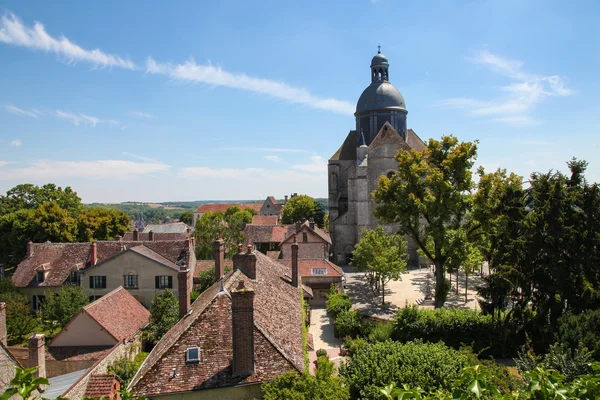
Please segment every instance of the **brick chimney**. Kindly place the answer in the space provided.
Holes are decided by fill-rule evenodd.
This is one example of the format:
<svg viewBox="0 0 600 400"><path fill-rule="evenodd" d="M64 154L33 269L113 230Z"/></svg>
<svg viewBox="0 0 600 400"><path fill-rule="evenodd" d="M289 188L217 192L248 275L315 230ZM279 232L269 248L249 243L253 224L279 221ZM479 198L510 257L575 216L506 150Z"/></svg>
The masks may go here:
<svg viewBox="0 0 600 400"><path fill-rule="evenodd" d="M121 242L122 241L122 237L121 235L117 235L116 237L115 235L115 241Z"/></svg>
<svg viewBox="0 0 600 400"><path fill-rule="evenodd" d="M27 258L31 257L33 254L33 243L30 239L27 244L27 253L26 251Z"/></svg>
<svg viewBox="0 0 600 400"><path fill-rule="evenodd" d="M214 255L215 267L215 276L217 280L221 279L224 274L224 242L219 233L218 237L213 244Z"/></svg>
<svg viewBox="0 0 600 400"><path fill-rule="evenodd" d="M90 263L92 266L97 264L97 243L95 242L93 242L91 246Z"/></svg>
<svg viewBox="0 0 600 400"><path fill-rule="evenodd" d="M189 274L189 270L186 265L181 265L178 274L178 289L179 311L179 319L183 318L187 313L189 309L190 305L190 295Z"/></svg>
<svg viewBox="0 0 600 400"><path fill-rule="evenodd" d="M6 305L4 302L0 302L0 343L1 343L5 346L7 346L7 334L6 313Z"/></svg>
<svg viewBox="0 0 600 400"><path fill-rule="evenodd" d="M150 231L148 235L149 235L149 239L147 240L151 241L154 241L155 239L155 233L152 231Z"/></svg>
<svg viewBox="0 0 600 400"><path fill-rule="evenodd" d="M254 306L254 290L245 287L244 282L240 280L237 288L231 292L232 322L232 341L233 349L232 372L234 376L246 376L254 373L254 320L253 316Z"/></svg>
<svg viewBox="0 0 600 400"><path fill-rule="evenodd" d="M291 246L292 258L292 284L295 288L299 286L299 281L298 258L298 244L296 240L296 236L294 234L294 240Z"/></svg>
<svg viewBox="0 0 600 400"><path fill-rule="evenodd" d="M240 245L238 248L238 254L234 255L233 258L234 269L238 269L242 271L245 275L251 279L256 279L256 263L257 257L252 251L252 245L248 244L246 253L242 253L242 248Z"/></svg>
<svg viewBox="0 0 600 400"><path fill-rule="evenodd" d="M136 228L133 232L133 241L139 241L139 233L137 229Z"/></svg>
<svg viewBox="0 0 600 400"><path fill-rule="evenodd" d="M285 195L284 198L284 205L287 203L288 199L288 195Z"/></svg>
<svg viewBox="0 0 600 400"><path fill-rule="evenodd" d="M36 373L34 373L34 377L39 377L46 378L45 353L45 349L44 345L45 341L43 334L38 334L34 333L29 339L29 368L37 366L39 367Z"/></svg>
<svg viewBox="0 0 600 400"><path fill-rule="evenodd" d="M314 219L311 218L309 221L309 225L310 229L314 230L315 228L315 223Z"/></svg>

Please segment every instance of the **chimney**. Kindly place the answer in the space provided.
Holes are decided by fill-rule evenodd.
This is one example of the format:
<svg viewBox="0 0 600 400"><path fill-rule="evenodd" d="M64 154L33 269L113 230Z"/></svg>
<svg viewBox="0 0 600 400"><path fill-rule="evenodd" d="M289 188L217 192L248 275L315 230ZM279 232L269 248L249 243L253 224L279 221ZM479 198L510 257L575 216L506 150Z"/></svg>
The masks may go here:
<svg viewBox="0 0 600 400"><path fill-rule="evenodd" d="M97 243L95 242L93 242L91 248L90 262L92 266L97 264Z"/></svg>
<svg viewBox="0 0 600 400"><path fill-rule="evenodd" d="M27 244L27 258L31 257L33 254L33 243L30 239Z"/></svg>
<svg viewBox="0 0 600 400"><path fill-rule="evenodd" d="M314 219L311 218L309 221L309 225L310 229L314 230L315 228L315 223Z"/></svg>
<svg viewBox="0 0 600 400"><path fill-rule="evenodd" d="M37 366L40 368L34 373L34 377L39 377L46 378L45 353L45 349L44 344L45 342L43 334L38 334L34 333L29 340L29 368Z"/></svg>
<svg viewBox="0 0 600 400"><path fill-rule="evenodd" d="M6 313L6 305L4 302L0 302L0 343L1 343L5 346L7 346L7 334Z"/></svg>
<svg viewBox="0 0 600 400"><path fill-rule="evenodd" d="M292 258L292 284L295 288L299 286L299 281L298 258L298 244L296 240L296 236L294 234L294 240L291 246Z"/></svg>
<svg viewBox="0 0 600 400"><path fill-rule="evenodd" d="M238 248L239 254L234 255L233 259L234 269L238 269L242 271L248 278L252 279L256 279L256 263L257 257L252 251L252 245L248 244L246 253L241 252L242 248L240 245Z"/></svg>
<svg viewBox="0 0 600 400"><path fill-rule="evenodd" d="M295 226L296 231L299 231L301 229L302 223L301 221L296 221Z"/></svg>
<svg viewBox="0 0 600 400"><path fill-rule="evenodd" d="M284 195L284 204L286 204L288 200L288 195Z"/></svg>
<svg viewBox="0 0 600 400"><path fill-rule="evenodd" d="M214 255L215 267L215 276L217 280L222 279L224 272L224 242L219 233L218 237L213 244Z"/></svg>
<svg viewBox="0 0 600 400"><path fill-rule="evenodd" d="M115 235L115 241L121 242L122 241L122 237L121 235L117 235L116 237Z"/></svg>
<svg viewBox="0 0 600 400"><path fill-rule="evenodd" d="M137 229L136 228L133 232L133 241L139 241L139 233Z"/></svg>
<svg viewBox="0 0 600 400"><path fill-rule="evenodd" d="M246 376L254 373L254 321L253 314L254 290L245 287L244 282L240 280L237 288L231 292L232 322L232 341L233 349L232 372L234 376Z"/></svg>
<svg viewBox="0 0 600 400"><path fill-rule="evenodd" d="M181 265L178 274L178 289L179 311L179 319L183 318L187 313L189 309L190 303L190 298L189 275L189 270L186 265Z"/></svg>
<svg viewBox="0 0 600 400"><path fill-rule="evenodd" d="M149 235L149 241L154 241L155 239L155 235L153 231L150 231L148 235Z"/></svg>

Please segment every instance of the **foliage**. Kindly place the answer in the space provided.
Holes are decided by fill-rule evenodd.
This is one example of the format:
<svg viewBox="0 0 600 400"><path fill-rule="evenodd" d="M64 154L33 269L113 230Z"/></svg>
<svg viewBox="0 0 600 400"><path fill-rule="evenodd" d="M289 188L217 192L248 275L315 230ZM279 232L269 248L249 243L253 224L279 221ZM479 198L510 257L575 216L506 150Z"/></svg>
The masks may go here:
<svg viewBox="0 0 600 400"><path fill-rule="evenodd" d="M197 243L196 252L197 259L209 259L213 258L213 242L220 236L224 240L226 257L231 258L237 251L237 245L244 242L245 238L243 232L246 223L251 223L252 218L256 211L249 209L239 210L239 207L235 206L227 209L225 213L219 211L213 212L206 212L196 221L195 230L195 235Z"/></svg>
<svg viewBox="0 0 600 400"><path fill-rule="evenodd" d="M584 347L579 344L574 349L563 343L556 343L550 346L548 353L543 356L536 356L531 349L523 348L519 353L516 362L520 372L523 373L533 370L538 367L555 370L564 376L567 381L572 381L578 376L591 373L591 359L592 354Z"/></svg>
<svg viewBox="0 0 600 400"><path fill-rule="evenodd" d="M347 363L343 363L340 369L340 374L347 380L352 398L363 398L376 399L380 397L380 392L378 388L393 382L421 388L427 391L444 390L450 390L454 381L460 376L462 368L466 366L467 361L464 356L440 343L434 344L428 344L417 341L403 344L391 341L371 344L361 348L353 354Z"/></svg>
<svg viewBox="0 0 600 400"><path fill-rule="evenodd" d="M392 338L393 332L394 334L395 327L394 323L390 322L384 322L380 323L376 323L371 329L368 335L368 340L370 343L379 342L384 342Z"/></svg>
<svg viewBox="0 0 600 400"><path fill-rule="evenodd" d="M121 235L125 232L129 230L129 226L130 220L129 216L122 211L98 208L89 208L77 217L77 241L84 242L97 240L113 240L117 235Z"/></svg>
<svg viewBox="0 0 600 400"><path fill-rule="evenodd" d="M155 343L157 343L162 337L179 319L179 310L178 299L175 297L170 289L166 289L162 294L155 297L151 302L150 311L151 315L149 324L146 329L146 333L149 340Z"/></svg>
<svg viewBox="0 0 600 400"><path fill-rule="evenodd" d="M325 214L320 204L311 197L306 195L297 195L288 200L283 209L282 216L282 224L292 224L298 221L308 220L313 219L319 227L323 227Z"/></svg>
<svg viewBox="0 0 600 400"><path fill-rule="evenodd" d="M444 284L445 264L448 257L446 244L449 231L461 229L466 215L471 208L472 200L470 193L474 186L471 169L475 160L477 151L476 143L460 142L453 136L443 136L440 141L430 139L424 151L399 151L396 157L399 169L389 178L385 175L380 178L377 189L373 192L374 200L378 205L374 214L382 223L395 223L399 225L401 233L410 236L429 259L435 264L436 288L435 307L439 308L443 305L442 288Z"/></svg>
<svg viewBox="0 0 600 400"><path fill-rule="evenodd" d="M337 315L334 321L334 331L336 337L354 337L359 333L362 326L361 323L361 318L357 311L351 310L343 311Z"/></svg>
<svg viewBox="0 0 600 400"><path fill-rule="evenodd" d="M198 278L193 280L195 284L199 285L198 291L198 295L203 292L215 283L217 282L215 271L215 267L213 266L210 268L200 272ZM225 267L224 270L225 274L233 269L230 267Z"/></svg>
<svg viewBox="0 0 600 400"><path fill-rule="evenodd" d="M333 319L336 319L338 315L342 312L350 310L353 304L346 293L329 293L326 303L326 307L327 311Z"/></svg>
<svg viewBox="0 0 600 400"><path fill-rule="evenodd" d="M356 353L362 349L363 348L369 345L368 341L361 337L353 338L349 337L345 339L344 345L347 349L350 355L352 355Z"/></svg>
<svg viewBox="0 0 600 400"><path fill-rule="evenodd" d="M327 351L324 349L320 349L316 351L316 356L319 357L323 356L327 357L328 355L327 356Z"/></svg>
<svg viewBox="0 0 600 400"><path fill-rule="evenodd" d="M12 213L24 209L34 210L43 204L53 202L63 209L72 214L76 215L83 210L83 206L79 197L69 186L64 189L53 184L46 184L40 187L32 184L20 184L7 191L6 196L0 196L0 215Z"/></svg>
<svg viewBox="0 0 600 400"><path fill-rule="evenodd" d="M191 226L193 222L193 212L191 211L186 211L179 215L179 221L184 223L188 225L189 226Z"/></svg>
<svg viewBox="0 0 600 400"><path fill-rule="evenodd" d="M401 273L406 270L407 260L407 243L401 235L389 235L384 232L382 227L379 226L374 230L363 229L361 238L354 250L351 265L355 267L360 271L370 271L373 277L374 286L379 289L382 296L382 307L385 303L385 285L391 280L401 280Z"/></svg>
<svg viewBox="0 0 600 400"><path fill-rule="evenodd" d="M600 360L600 309L595 310L589 310L577 315L570 313L563 315L558 321L558 328L556 334L556 341L565 345L570 348L576 348L580 345L584 346L592 352L592 356L596 361Z"/></svg>
<svg viewBox="0 0 600 400"><path fill-rule="evenodd" d="M0 395L0 400L7 400L16 395L20 396L23 399L29 399L33 398L35 393L40 385L48 385L49 383L48 379L39 377L37 378L33 376L39 367L35 366L35 367L25 369L15 366L16 372L15 376L10 382L10 387L6 389L4 393Z"/></svg>
<svg viewBox="0 0 600 400"><path fill-rule="evenodd" d="M128 356L123 357L116 360L110 365L108 367L108 372L116 375L120 382L122 387L126 388L137 372L149 353L141 352L136 354L133 360Z"/></svg>
<svg viewBox="0 0 600 400"><path fill-rule="evenodd" d="M7 334L9 343L20 343L32 332L39 326L39 319L32 315L31 308L26 298L22 293L22 291L15 287L8 278L0 282L0 302L6 303L6 312Z"/></svg>
<svg viewBox="0 0 600 400"><path fill-rule="evenodd" d="M41 317L47 323L50 328L57 326L61 328L65 327L70 320L89 302L88 296L82 288L76 285L66 284L61 287L57 293L46 293L46 300L41 309Z"/></svg>

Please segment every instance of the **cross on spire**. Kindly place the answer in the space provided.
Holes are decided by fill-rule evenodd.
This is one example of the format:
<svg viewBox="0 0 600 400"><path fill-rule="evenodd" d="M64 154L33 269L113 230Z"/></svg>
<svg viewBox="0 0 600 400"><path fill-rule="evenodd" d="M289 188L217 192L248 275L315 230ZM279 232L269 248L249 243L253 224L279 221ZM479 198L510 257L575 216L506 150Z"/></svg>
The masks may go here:
<svg viewBox="0 0 600 400"><path fill-rule="evenodd" d="M380 45L376 46L378 47L378 54L382 53L381 52L380 49L381 51L381 46Z"/></svg>

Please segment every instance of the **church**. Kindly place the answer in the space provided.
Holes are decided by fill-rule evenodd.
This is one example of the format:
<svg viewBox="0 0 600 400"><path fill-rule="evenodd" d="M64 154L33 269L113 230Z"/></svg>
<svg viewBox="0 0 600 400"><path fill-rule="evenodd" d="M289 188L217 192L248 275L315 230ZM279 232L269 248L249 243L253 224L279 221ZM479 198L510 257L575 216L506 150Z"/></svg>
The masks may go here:
<svg viewBox="0 0 600 400"><path fill-rule="evenodd" d="M386 57L379 51L370 61L371 83L363 92L358 101L355 114L356 128L350 131L343 143L328 162L328 202L329 206L333 261L339 265L350 263L353 248L358 243L363 228L374 229L379 225L373 214L376 206L370 194L377 188L378 180L382 175L390 176L397 170L397 163L394 158L399 150L408 151L412 149L421 150L425 149L425 144L412 129L407 129L407 110L403 95L389 82L389 63ZM418 265L417 247L408 239L409 265ZM383 225L386 232L393 233L398 231L397 225Z"/></svg>

